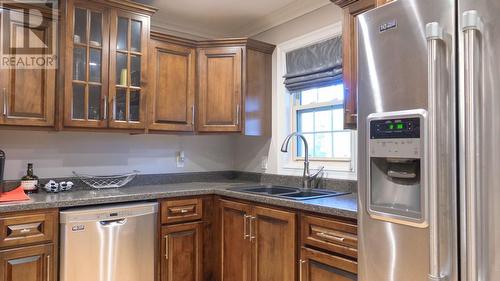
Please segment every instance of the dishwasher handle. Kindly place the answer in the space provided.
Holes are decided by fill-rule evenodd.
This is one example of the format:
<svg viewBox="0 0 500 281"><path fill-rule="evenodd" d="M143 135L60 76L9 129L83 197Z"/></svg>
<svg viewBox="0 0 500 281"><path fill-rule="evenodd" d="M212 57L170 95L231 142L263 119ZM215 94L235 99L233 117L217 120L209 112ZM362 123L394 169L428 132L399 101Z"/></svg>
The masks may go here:
<svg viewBox="0 0 500 281"><path fill-rule="evenodd" d="M122 218L124 219L119 219L111 220L101 221L99 222L101 226L107 227L120 226L126 224L126 218Z"/></svg>

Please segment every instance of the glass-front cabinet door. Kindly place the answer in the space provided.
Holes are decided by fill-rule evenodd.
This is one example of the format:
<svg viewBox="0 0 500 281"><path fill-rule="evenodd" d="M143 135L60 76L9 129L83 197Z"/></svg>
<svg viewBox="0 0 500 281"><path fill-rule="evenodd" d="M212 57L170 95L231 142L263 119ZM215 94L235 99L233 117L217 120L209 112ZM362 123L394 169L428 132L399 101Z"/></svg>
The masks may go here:
<svg viewBox="0 0 500 281"><path fill-rule="evenodd" d="M111 15L110 57L110 74L109 92L111 109L109 126L115 128L137 128L141 129L145 127L145 112L146 106L144 82L145 78L147 58L147 41L149 33L149 18L135 14L121 11L113 11Z"/></svg>
<svg viewBox="0 0 500 281"><path fill-rule="evenodd" d="M67 29L66 48L65 91L64 114L64 125L70 127L91 127L100 128L108 126L108 90L109 32L109 13L107 9L82 1L68 1Z"/></svg>

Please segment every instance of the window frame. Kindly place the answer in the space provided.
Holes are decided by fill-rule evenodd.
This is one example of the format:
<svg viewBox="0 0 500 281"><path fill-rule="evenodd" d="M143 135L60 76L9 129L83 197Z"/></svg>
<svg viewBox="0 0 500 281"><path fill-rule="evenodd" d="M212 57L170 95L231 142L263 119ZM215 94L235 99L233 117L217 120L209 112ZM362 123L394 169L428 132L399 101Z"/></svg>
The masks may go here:
<svg viewBox="0 0 500 281"><path fill-rule="evenodd" d="M286 53L296 49L338 36L342 35L342 22L339 21L308 33L288 40L277 45L275 53L276 58L275 69L275 76L273 88L273 119L272 140L270 146L270 169L264 169L268 172L283 175L302 176L303 170L303 163L299 160L294 162L291 148L287 154L279 151L283 141L291 132L292 120L290 119L291 113L291 101L290 94L284 84L284 77L286 74ZM357 180L357 148L358 138L356 130L353 130L352 149L351 162L347 162L331 161L327 162L321 161L315 161L311 163L311 170L317 170L320 166L324 166L325 173L325 177L329 178L345 180Z"/></svg>
<svg viewBox="0 0 500 281"><path fill-rule="evenodd" d="M297 115L298 111L306 110L310 110L314 112L314 109L318 109L328 107L339 107L344 109L344 100L334 99L328 102L323 102L315 103L304 105L298 105L298 93L290 93L290 120L291 132L297 132L298 130ZM354 155L354 134L353 130L339 130L327 131L330 132L349 132L351 141L350 142L350 150L351 158L320 157L309 157L309 161L317 163L323 163L327 166L332 163L339 162L352 164ZM302 162L306 159L297 155L297 138L292 138L292 147L291 151L292 155L292 161L297 162ZM344 84L342 82L336 84ZM310 146L315 144L309 144Z"/></svg>

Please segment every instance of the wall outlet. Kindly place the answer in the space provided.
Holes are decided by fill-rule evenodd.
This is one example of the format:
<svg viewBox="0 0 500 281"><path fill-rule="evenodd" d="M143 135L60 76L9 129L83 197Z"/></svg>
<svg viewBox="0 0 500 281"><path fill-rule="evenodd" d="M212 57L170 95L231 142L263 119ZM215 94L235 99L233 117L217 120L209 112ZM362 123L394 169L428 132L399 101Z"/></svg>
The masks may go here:
<svg viewBox="0 0 500 281"><path fill-rule="evenodd" d="M263 156L261 160L261 169L264 170L264 171L268 169L268 158L267 156Z"/></svg>
<svg viewBox="0 0 500 281"><path fill-rule="evenodd" d="M176 157L176 167L179 168L184 168L185 164L185 155L184 151L178 151Z"/></svg>

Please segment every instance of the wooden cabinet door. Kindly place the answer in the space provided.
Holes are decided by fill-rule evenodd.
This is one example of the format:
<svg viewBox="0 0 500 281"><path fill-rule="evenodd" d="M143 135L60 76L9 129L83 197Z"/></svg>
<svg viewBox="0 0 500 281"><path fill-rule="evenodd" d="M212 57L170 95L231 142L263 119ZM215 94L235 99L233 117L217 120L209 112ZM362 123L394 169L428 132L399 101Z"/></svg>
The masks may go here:
<svg viewBox="0 0 500 281"><path fill-rule="evenodd" d="M344 98L344 127L347 129L357 129L357 71L356 67L357 63L357 55L356 50L357 42L356 21L356 16L375 7L377 3L377 0L358 0L359 1L348 1L348 3L353 3L344 8L343 31L342 37L343 39L343 64ZM345 1L335 0L331 0L334 2L340 2L345 3Z"/></svg>
<svg viewBox="0 0 500 281"><path fill-rule="evenodd" d="M109 44L109 10L105 8L87 1L70 1L67 4L65 49L64 92L64 127L104 128L108 127L108 78Z"/></svg>
<svg viewBox="0 0 500 281"><path fill-rule="evenodd" d="M53 126L55 113L55 88L56 72L55 68L38 68L24 67L18 64L10 69L4 69L0 71L0 100L1 109L0 124L8 125L29 126ZM4 24L10 25L10 34L4 34L4 40L7 40L6 46L15 46L20 42L27 41L24 38L25 34L39 38L50 38L53 36L52 19L46 18L40 19L41 25L34 27L30 27L29 24L22 21L27 16L21 12L9 11L5 10L2 15ZM13 48L12 55L18 54L22 60L24 52L29 52L29 49L25 46ZM45 50L34 53L25 53L31 56L45 55L50 56ZM30 15L30 17L38 17L35 15ZM16 43L9 41L16 40Z"/></svg>
<svg viewBox="0 0 500 281"><path fill-rule="evenodd" d="M252 243L252 281L272 281L295 280L296 272L296 213L277 210L261 207L254 207L253 215L251 219L250 236Z"/></svg>
<svg viewBox="0 0 500 281"><path fill-rule="evenodd" d="M184 47L162 42L157 40L150 40L150 53L149 66L150 70L149 98L149 115L148 128L152 130L175 131L194 131L194 115L195 85L195 49Z"/></svg>
<svg viewBox="0 0 500 281"><path fill-rule="evenodd" d="M221 47L219 48L200 49L198 55L199 78L198 83L199 90L198 111L198 131L203 132L237 132L241 131L242 89L243 47Z"/></svg>
<svg viewBox="0 0 500 281"><path fill-rule="evenodd" d="M302 248L301 253L301 260L299 261L301 281L350 281L357 280L357 263L353 261L307 248Z"/></svg>
<svg viewBox="0 0 500 281"><path fill-rule="evenodd" d="M148 45L150 33L150 18L135 13L116 10L111 10L110 35L110 52L109 85L110 106L109 113L111 117L109 126L113 128L122 128L141 129L145 128L146 120L146 89L147 59Z"/></svg>
<svg viewBox="0 0 500 281"><path fill-rule="evenodd" d="M161 277L161 281L202 281L202 252L203 254L202 222L167 226L162 227L162 234Z"/></svg>
<svg viewBox="0 0 500 281"><path fill-rule="evenodd" d="M46 244L48 245L43 245L20 248L2 251L0 251L0 281L56 281L54 257L54 244Z"/></svg>
<svg viewBox="0 0 500 281"><path fill-rule="evenodd" d="M221 200L221 253L222 257L221 268L221 281L251 281L251 246L249 232L249 223L251 207L245 204Z"/></svg>

